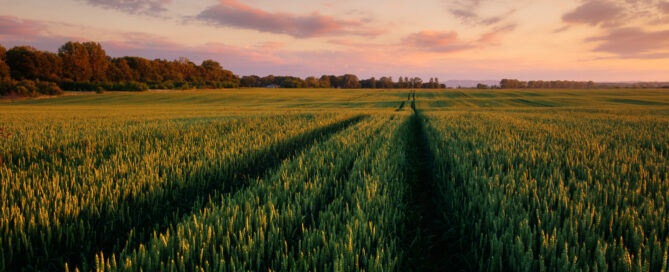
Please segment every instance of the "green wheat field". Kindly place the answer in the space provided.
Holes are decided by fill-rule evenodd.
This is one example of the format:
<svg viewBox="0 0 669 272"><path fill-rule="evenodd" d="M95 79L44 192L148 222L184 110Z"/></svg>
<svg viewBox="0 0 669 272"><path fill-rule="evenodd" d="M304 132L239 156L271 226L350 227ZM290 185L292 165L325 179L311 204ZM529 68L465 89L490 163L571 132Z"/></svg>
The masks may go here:
<svg viewBox="0 0 669 272"><path fill-rule="evenodd" d="M669 89L513 90L480 90L464 89L428 90L235 89L194 91L152 91L139 93L69 94L60 97L0 102L0 271L477 271L668 271L669 235Z"/></svg>

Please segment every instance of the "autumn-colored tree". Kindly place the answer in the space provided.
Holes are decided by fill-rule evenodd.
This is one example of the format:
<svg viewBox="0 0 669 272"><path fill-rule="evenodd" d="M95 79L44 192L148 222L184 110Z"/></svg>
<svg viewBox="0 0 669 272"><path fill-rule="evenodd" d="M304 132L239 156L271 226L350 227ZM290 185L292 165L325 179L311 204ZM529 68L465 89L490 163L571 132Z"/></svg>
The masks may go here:
<svg viewBox="0 0 669 272"><path fill-rule="evenodd" d="M0 46L0 80L6 79L10 77L10 70L9 66L5 63L6 55L6 50L1 44Z"/></svg>
<svg viewBox="0 0 669 272"><path fill-rule="evenodd" d="M6 59L6 52L7 52L6 48L1 45L0 46L0 60L5 61Z"/></svg>
<svg viewBox="0 0 669 272"><path fill-rule="evenodd" d="M183 75L179 72L179 63L176 61L172 61L162 60L158 59L153 61L153 67L162 77L164 81L182 82L185 80Z"/></svg>
<svg viewBox="0 0 669 272"><path fill-rule="evenodd" d="M70 41L59 48L58 53L63 62L63 78L75 81L87 81L91 79L92 75L92 69L90 64L90 60L87 48L82 44L78 42L72 42Z"/></svg>
<svg viewBox="0 0 669 272"><path fill-rule="evenodd" d="M127 81L131 81L135 80L133 71L127 63L127 61L123 58L116 58L111 60L111 64L107 70L107 78L112 81L117 82Z"/></svg>
<svg viewBox="0 0 669 272"><path fill-rule="evenodd" d="M180 57L180 58L176 60L176 66L178 67L177 69L182 76L184 80L188 81L192 81L196 79L198 77L197 72L197 68L195 64L187 58L183 57Z"/></svg>
<svg viewBox="0 0 669 272"><path fill-rule="evenodd" d="M135 80L143 82L157 82L162 81L162 76L155 71L153 68L152 62L144 58L138 57L124 57L128 65L132 69L134 76Z"/></svg>
<svg viewBox="0 0 669 272"><path fill-rule="evenodd" d="M201 70L201 76L203 80L208 81L219 81L223 79L224 75L223 69L221 65L217 62L212 60L204 60L200 66Z"/></svg>
<svg viewBox="0 0 669 272"><path fill-rule="evenodd" d="M2 80L10 78L10 69L8 65L2 60L0 60L0 80Z"/></svg>
<svg viewBox="0 0 669 272"><path fill-rule="evenodd" d="M50 81L55 82L60 81L62 76L63 66L62 58L56 54L49 52L39 52L37 55L37 65L38 73L37 77L42 80Z"/></svg>
<svg viewBox="0 0 669 272"><path fill-rule="evenodd" d="M81 45L87 50L90 66L91 76L90 80L95 81L106 81L106 71L108 68L109 62L108 64L107 56L105 51L99 43L95 42L85 42Z"/></svg>

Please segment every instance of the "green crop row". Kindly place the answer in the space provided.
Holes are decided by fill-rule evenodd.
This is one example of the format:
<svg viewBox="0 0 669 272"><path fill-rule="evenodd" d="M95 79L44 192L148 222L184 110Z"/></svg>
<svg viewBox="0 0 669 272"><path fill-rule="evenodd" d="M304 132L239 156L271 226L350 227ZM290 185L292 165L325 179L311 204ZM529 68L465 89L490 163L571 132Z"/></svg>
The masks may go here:
<svg viewBox="0 0 669 272"><path fill-rule="evenodd" d="M98 255L95 269L103 271L200 271L217 271L236 270L269 271L362 270L379 271L396 270L401 253L398 238L404 218L403 196L406 186L403 176L403 133L407 133L406 122L408 114L394 116L378 115L337 134L329 140L318 143L291 160L286 160L280 168L264 178L251 181L246 189L230 194L219 202L210 202L208 206L191 217L171 226L165 232L155 233L148 243L126 249L112 256Z"/></svg>
<svg viewBox="0 0 669 272"><path fill-rule="evenodd" d="M129 240L140 241L148 240L155 228L160 229L194 209L199 209L211 198L244 185L244 180L260 175L303 146L356 122L360 117L343 114L294 114L268 117L238 118L230 120L211 120L189 121L170 120L148 121L140 119L92 119L33 122L29 125L8 122L13 133L2 144L2 158L0 196L0 270L38 269L43 270L62 269L64 262L81 265L101 251L120 250Z"/></svg>
<svg viewBox="0 0 669 272"><path fill-rule="evenodd" d="M660 116L653 117L591 113L555 114L550 113L472 112L455 111L429 114L426 123L431 148L435 155L435 173L444 205L440 208L444 223L453 226L459 235L452 241L470 265L470 270L499 271L666 271L669 247L669 122Z"/></svg>

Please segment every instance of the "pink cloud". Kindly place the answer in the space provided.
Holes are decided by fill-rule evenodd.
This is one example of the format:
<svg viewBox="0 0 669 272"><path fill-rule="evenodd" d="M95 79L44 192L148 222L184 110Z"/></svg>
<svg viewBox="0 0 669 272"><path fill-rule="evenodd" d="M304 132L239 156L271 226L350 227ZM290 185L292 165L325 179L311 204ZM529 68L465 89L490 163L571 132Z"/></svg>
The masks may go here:
<svg viewBox="0 0 669 272"><path fill-rule="evenodd" d="M562 16L562 20L567 23L586 24L595 26L600 25L615 25L625 11L615 3L607 0L588 0L574 10Z"/></svg>
<svg viewBox="0 0 669 272"><path fill-rule="evenodd" d="M79 0L85 2L90 5L104 8L108 8L113 9L132 14L141 14L156 15L166 11L165 5L170 4L172 0Z"/></svg>
<svg viewBox="0 0 669 272"><path fill-rule="evenodd" d="M648 32L638 28L619 28L611 31L606 35L587 39L587 41L596 42L602 42L593 51L610 53L614 54L621 58L642 58L646 59L665 58L669 57L669 30L661 31Z"/></svg>
<svg viewBox="0 0 669 272"><path fill-rule="evenodd" d="M515 24L509 24L503 26L497 27L490 31L485 33L479 38L477 42L481 45L495 45L499 44L499 40L501 35L502 34L513 31L518 26Z"/></svg>
<svg viewBox="0 0 669 272"><path fill-rule="evenodd" d="M334 40L329 40L328 43L336 45L344 46L356 49L384 49L398 47L399 45L398 44L384 43L378 43L362 42L346 39L332 39Z"/></svg>
<svg viewBox="0 0 669 272"><path fill-rule="evenodd" d="M333 17L321 15L317 12L306 15L296 15L282 12L272 13L240 3L235 0L221 0L218 4L210 7L200 13L197 18L217 26L225 26L256 30L262 32L285 34L298 38L304 38L333 35L349 35L372 36L379 35L381 31L368 28L364 24L366 20L354 19L337 19Z"/></svg>
<svg viewBox="0 0 669 272"><path fill-rule="evenodd" d="M412 33L403 40L407 45L424 50L432 52L438 52L442 53L449 52L455 52L473 48L476 46L465 44L459 41L457 33L453 31L449 32L427 31L420 31L422 32Z"/></svg>
<svg viewBox="0 0 669 272"><path fill-rule="evenodd" d="M583 0L581 5L575 9L563 15L562 19L564 23L573 24L582 24L594 26L601 26L607 28L619 28L623 26L644 25L662 25L669 22L669 2L665 1L647 0ZM562 31L567 29L566 27L558 29Z"/></svg>
<svg viewBox="0 0 669 272"><path fill-rule="evenodd" d="M483 34L476 40L470 41L466 41L459 39L458 34L454 31L447 32L431 31L423 31L411 34L403 39L404 44L416 49L424 51L440 53L450 53L485 47L499 44L500 35L514 30L516 26L515 24L510 24L499 27L495 27L490 31Z"/></svg>
<svg viewBox="0 0 669 272"><path fill-rule="evenodd" d="M511 13L514 11L512 11L502 16L484 17L479 16L478 14L470 10L464 9L451 9L449 12L461 21L468 24L479 25L492 25L497 23L501 21Z"/></svg>
<svg viewBox="0 0 669 272"><path fill-rule="evenodd" d="M168 51L172 50L176 51L184 48L180 44L173 42L168 39L164 37L149 34L145 33L133 32L127 32L125 33L121 33L119 39L115 41L110 41L106 43L112 44L115 48L129 50L136 49L153 48L154 50L163 51L167 50Z"/></svg>
<svg viewBox="0 0 669 272"><path fill-rule="evenodd" d="M44 24L40 22L31 20L22 19L12 16L0 16L0 35L23 36L35 36L46 28Z"/></svg>
<svg viewBox="0 0 669 272"><path fill-rule="evenodd" d="M276 50L284 47L285 45L285 43L281 42L275 42L269 41L271 42L265 42L260 44L255 48L262 50Z"/></svg>
<svg viewBox="0 0 669 272"><path fill-rule="evenodd" d="M661 2L659 3L658 4L658 9L663 12L665 13L669 13L669 2Z"/></svg>
<svg viewBox="0 0 669 272"><path fill-rule="evenodd" d="M490 26L501 22L509 18L512 14L516 12L516 8L508 9L505 12L495 16L483 16L478 12L482 6L490 6L489 4L493 2L501 3L506 2L507 6L513 6L517 7L523 5L518 3L521 0L506 1L496 0L498 1L478 0L447 0L449 1L444 1L448 12L461 22L470 25L475 25ZM500 9L497 6L496 9Z"/></svg>

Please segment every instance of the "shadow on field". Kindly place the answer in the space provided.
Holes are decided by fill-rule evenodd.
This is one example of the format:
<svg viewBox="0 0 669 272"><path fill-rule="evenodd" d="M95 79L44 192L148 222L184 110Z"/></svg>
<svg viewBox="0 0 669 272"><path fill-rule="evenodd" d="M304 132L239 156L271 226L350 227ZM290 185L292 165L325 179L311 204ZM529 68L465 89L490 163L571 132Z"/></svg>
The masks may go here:
<svg viewBox="0 0 669 272"><path fill-rule="evenodd" d="M136 246L152 238L154 231L159 233L165 230L171 223L179 221L186 215L200 209L210 201L219 201L225 194L233 192L245 186L248 180L263 176L271 170L281 165L284 160L296 155L316 142L325 140L332 135L357 123L368 116L360 115L307 132L263 149L253 151L248 154L240 154L234 160L237 166L232 173L211 173L204 170L194 171L199 182L168 183L165 187L148 195L130 196L116 199L117 203L126 203L127 211L111 205L93 210L82 210L76 217L62 220L59 225L64 227L63 233L72 233L67 230L86 230L85 233L77 233L73 243L61 243L72 239L60 237L51 237L51 229L47 227L35 228L29 233L24 247L14 253L12 262L6 264L8 268L16 270L34 270L47 271L62 270L66 262L70 268L79 267L82 271L90 269L89 265L94 263L95 254L102 252L106 255L123 248Z"/></svg>
<svg viewBox="0 0 669 272"><path fill-rule="evenodd" d="M409 200L411 205L408 223L408 235L404 238L407 249L408 259L402 266L402 271L470 271L470 267L464 262L464 257L459 246L456 229L449 222L445 222L443 197L435 180L433 167L434 159L429 143L423 118L420 111L416 110L414 100L412 106L414 113L410 119L410 126L412 133L407 150L407 159L410 163L408 181L411 187L411 196Z"/></svg>
<svg viewBox="0 0 669 272"><path fill-rule="evenodd" d="M405 104L405 101L402 101L398 108L394 111L398 112L400 111L404 108Z"/></svg>

